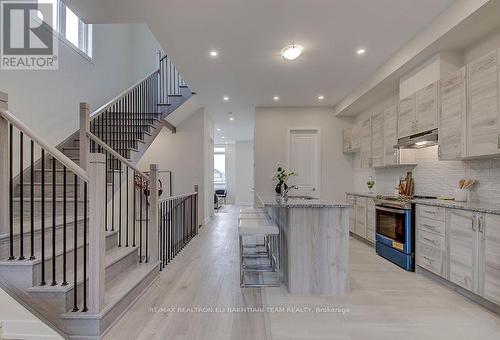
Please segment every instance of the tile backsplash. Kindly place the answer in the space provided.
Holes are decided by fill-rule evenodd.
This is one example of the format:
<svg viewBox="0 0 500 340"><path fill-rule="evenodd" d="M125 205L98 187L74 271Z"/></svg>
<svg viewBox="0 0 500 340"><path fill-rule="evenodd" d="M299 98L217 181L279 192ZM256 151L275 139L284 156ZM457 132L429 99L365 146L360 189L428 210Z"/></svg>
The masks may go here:
<svg viewBox="0 0 500 340"><path fill-rule="evenodd" d="M372 176L376 181L374 191L378 193L393 193L400 177L405 177L407 171L412 171L415 182L415 194L420 195L453 195L453 190L458 187L458 181L462 178L469 178L479 180L472 193L472 199L476 201L490 202L500 204L500 159L496 159L461 161L438 161L437 146L410 151L414 154L417 166L412 169L405 168L389 169L360 169L360 163L359 154L354 155L354 191L359 192L368 192L366 182L369 176Z"/></svg>

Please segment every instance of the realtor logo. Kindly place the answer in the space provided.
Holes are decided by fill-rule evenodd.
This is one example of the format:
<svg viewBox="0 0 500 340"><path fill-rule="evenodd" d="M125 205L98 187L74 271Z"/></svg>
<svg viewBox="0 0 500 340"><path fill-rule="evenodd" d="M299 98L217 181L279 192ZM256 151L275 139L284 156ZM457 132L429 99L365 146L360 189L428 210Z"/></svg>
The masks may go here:
<svg viewBox="0 0 500 340"><path fill-rule="evenodd" d="M53 4L41 1L0 1L0 23L1 34L0 41L0 69L7 70L53 70L58 69L58 50L57 39L53 33L51 27L55 27L54 12Z"/></svg>

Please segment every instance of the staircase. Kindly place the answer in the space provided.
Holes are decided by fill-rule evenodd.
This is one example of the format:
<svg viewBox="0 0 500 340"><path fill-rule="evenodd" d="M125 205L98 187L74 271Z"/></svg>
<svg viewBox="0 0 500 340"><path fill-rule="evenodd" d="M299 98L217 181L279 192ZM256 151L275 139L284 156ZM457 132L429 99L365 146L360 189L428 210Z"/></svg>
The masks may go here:
<svg viewBox="0 0 500 340"><path fill-rule="evenodd" d="M175 132L175 128L163 119L185 102L192 94L167 56L160 58L157 70L91 114L88 105L83 103L80 107L80 130L70 136L56 148L41 139L7 110L7 97L0 92L0 286L14 298L66 338L79 339L99 339L106 331L156 279L160 272L197 233L197 192L159 200L158 168L152 165L148 176L134 166L164 126Z"/></svg>

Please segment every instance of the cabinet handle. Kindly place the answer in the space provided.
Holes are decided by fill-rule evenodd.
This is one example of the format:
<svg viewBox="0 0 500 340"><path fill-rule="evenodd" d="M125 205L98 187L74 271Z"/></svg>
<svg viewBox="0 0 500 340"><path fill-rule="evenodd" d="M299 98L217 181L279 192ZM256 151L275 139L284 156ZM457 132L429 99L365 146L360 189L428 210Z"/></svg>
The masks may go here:
<svg viewBox="0 0 500 340"><path fill-rule="evenodd" d="M473 215L472 219L471 220L471 227L473 231L476 231L476 226L475 228L476 222L475 224L476 215Z"/></svg>
<svg viewBox="0 0 500 340"><path fill-rule="evenodd" d="M431 244L437 245L440 243L438 242L437 242L434 240L424 237L422 238L427 241L433 243Z"/></svg>
<svg viewBox="0 0 500 340"><path fill-rule="evenodd" d="M437 231L437 227L432 225L426 224L421 224L421 226L426 227L433 230Z"/></svg>
<svg viewBox="0 0 500 340"><path fill-rule="evenodd" d="M500 133L498 136L498 145L497 145L500 150Z"/></svg>
<svg viewBox="0 0 500 340"><path fill-rule="evenodd" d="M426 259L429 263L430 264L432 264L433 260L425 256L422 256L422 258Z"/></svg>
<svg viewBox="0 0 500 340"><path fill-rule="evenodd" d="M480 233L484 234L484 233L483 216L478 216L478 220L477 218L478 224L478 228Z"/></svg>
<svg viewBox="0 0 500 340"><path fill-rule="evenodd" d="M437 212L435 211L428 210L424 210L422 211L428 213L433 214L437 214Z"/></svg>

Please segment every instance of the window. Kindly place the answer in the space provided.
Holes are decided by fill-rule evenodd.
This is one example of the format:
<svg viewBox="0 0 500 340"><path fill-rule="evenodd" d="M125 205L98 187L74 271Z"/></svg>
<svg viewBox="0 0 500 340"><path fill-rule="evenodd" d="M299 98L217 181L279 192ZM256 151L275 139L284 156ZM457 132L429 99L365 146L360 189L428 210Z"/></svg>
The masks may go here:
<svg viewBox="0 0 500 340"><path fill-rule="evenodd" d="M225 152L225 148L221 147L215 147L214 150L214 185L215 189L226 189L225 162L226 157Z"/></svg>
<svg viewBox="0 0 500 340"><path fill-rule="evenodd" d="M39 0L38 3L52 3L54 10L54 18L53 22L43 22L46 24L59 34L59 36L89 57L92 58L92 25L84 23L75 13L60 0ZM44 19L39 16L39 19L43 20Z"/></svg>

